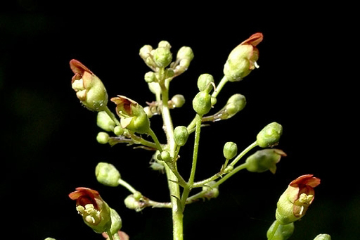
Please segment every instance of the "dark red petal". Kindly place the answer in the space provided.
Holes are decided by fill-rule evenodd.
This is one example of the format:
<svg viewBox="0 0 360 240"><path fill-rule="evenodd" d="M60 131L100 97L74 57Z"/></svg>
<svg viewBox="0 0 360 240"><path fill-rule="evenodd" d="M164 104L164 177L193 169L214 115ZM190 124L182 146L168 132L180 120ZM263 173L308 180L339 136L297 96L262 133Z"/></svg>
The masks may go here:
<svg viewBox="0 0 360 240"><path fill-rule="evenodd" d="M249 44L253 46L257 46L263 39L263 34L258 32L259 33L256 33L252 35L246 40L241 43L242 44L240 45Z"/></svg>
<svg viewBox="0 0 360 240"><path fill-rule="evenodd" d="M89 73L93 74L87 67L77 60L73 59L70 62L70 67L74 74L78 74L82 75L84 71L91 72Z"/></svg>

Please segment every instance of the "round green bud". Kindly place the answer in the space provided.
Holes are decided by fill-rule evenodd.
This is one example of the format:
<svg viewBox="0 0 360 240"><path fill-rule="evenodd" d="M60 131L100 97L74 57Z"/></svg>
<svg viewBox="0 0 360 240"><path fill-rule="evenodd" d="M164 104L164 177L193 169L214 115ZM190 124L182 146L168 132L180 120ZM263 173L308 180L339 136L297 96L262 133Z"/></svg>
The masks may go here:
<svg viewBox="0 0 360 240"><path fill-rule="evenodd" d="M315 240L331 240L331 236L328 234L321 234L317 235L314 239Z"/></svg>
<svg viewBox="0 0 360 240"><path fill-rule="evenodd" d="M209 92L211 91L213 87L214 79L212 75L208 74L201 74L198 79L197 84L199 91L205 91Z"/></svg>
<svg viewBox="0 0 360 240"><path fill-rule="evenodd" d="M118 170L111 164L104 162L99 162L96 167L95 170L95 174L98 181L99 182L104 185L108 186L115 187L119 185L119 180L121 177L121 176Z"/></svg>
<svg viewBox="0 0 360 240"><path fill-rule="evenodd" d="M124 201L126 207L130 209L136 210L137 211L141 211L144 206L143 206L144 204L140 201L135 199L133 194L132 194L128 196L127 196Z"/></svg>
<svg viewBox="0 0 360 240"><path fill-rule="evenodd" d="M149 83L154 82L158 81L157 80L155 73L151 71L150 71L146 73L144 77L145 81Z"/></svg>
<svg viewBox="0 0 360 240"><path fill-rule="evenodd" d="M166 161L170 161L171 159L170 153L167 151L162 151L160 155L161 159L161 160Z"/></svg>
<svg viewBox="0 0 360 240"><path fill-rule="evenodd" d="M197 114L201 115L205 115L206 114L210 111L211 107L211 96L208 92L204 91L202 91L198 93L193 100L193 108Z"/></svg>
<svg viewBox="0 0 360 240"><path fill-rule="evenodd" d="M177 55L177 59L181 60L184 59L188 59L190 64L190 62L194 57L194 56L193 52L191 48L186 46L181 47L178 51Z"/></svg>
<svg viewBox="0 0 360 240"><path fill-rule="evenodd" d="M145 62L146 60L150 55L150 54L153 49L151 45L145 45L140 49L139 54L140 56Z"/></svg>
<svg viewBox="0 0 360 240"><path fill-rule="evenodd" d="M183 106L185 102L185 100L184 96L180 94L177 94L173 96L171 100L171 102L173 105L173 107L179 108Z"/></svg>
<svg viewBox="0 0 360 240"><path fill-rule="evenodd" d="M211 97L211 106L214 106L217 102L217 98L212 96Z"/></svg>
<svg viewBox="0 0 360 240"><path fill-rule="evenodd" d="M123 135L124 131L124 129L120 126L116 126L114 129L114 134L118 136L119 136Z"/></svg>
<svg viewBox="0 0 360 240"><path fill-rule="evenodd" d="M229 116L231 117L244 108L246 104L246 100L245 96L244 96L240 94L233 94L229 99L225 107L225 109Z"/></svg>
<svg viewBox="0 0 360 240"><path fill-rule="evenodd" d="M103 144L107 144L109 140L109 134L105 132L99 132L96 138L96 141L97 139L98 143Z"/></svg>
<svg viewBox="0 0 360 240"><path fill-rule="evenodd" d="M175 143L179 146L184 146L186 144L189 134L187 128L184 126L177 126L174 130L174 137Z"/></svg>
<svg viewBox="0 0 360 240"><path fill-rule="evenodd" d="M111 207L110 209L111 225L110 230L110 234L114 235L116 233L122 228L122 220L118 213L113 209Z"/></svg>
<svg viewBox="0 0 360 240"><path fill-rule="evenodd" d="M149 90L154 94L157 95L155 94L160 94L161 92L161 88L159 84L160 83L154 82L150 82L152 83L148 83Z"/></svg>
<svg viewBox="0 0 360 240"><path fill-rule="evenodd" d="M237 154L238 149L237 148L237 144L233 142L229 142L225 143L223 150L224 157L227 159L231 159L235 157Z"/></svg>
<svg viewBox="0 0 360 240"><path fill-rule="evenodd" d="M264 148L268 147L272 147L278 145L279 141L283 131L282 125L279 124L275 122L273 122L264 127L258 134L257 137L257 142L260 147Z"/></svg>
<svg viewBox="0 0 360 240"><path fill-rule="evenodd" d="M114 122L105 111L99 111L97 115L97 126L101 128L106 131L111 132L114 130L115 124Z"/></svg>
<svg viewBox="0 0 360 240"><path fill-rule="evenodd" d="M164 48L160 47L155 50L154 55L153 55L156 66L160 68L164 68L168 66L171 63L172 59L172 55L169 48Z"/></svg>
<svg viewBox="0 0 360 240"><path fill-rule="evenodd" d="M141 193L138 191L134 192L133 195L134 199L138 201L139 200L143 197Z"/></svg>
<svg viewBox="0 0 360 240"><path fill-rule="evenodd" d="M160 41L158 44L158 48L165 48L170 49L171 47L170 43L168 41L162 40L164 41Z"/></svg>
<svg viewBox="0 0 360 240"><path fill-rule="evenodd" d="M213 187L213 186L216 182L217 181L212 181L208 183L203 186L202 189L203 191L207 191L204 195L205 198L209 199L218 197L219 193L219 189L217 185L217 187Z"/></svg>
<svg viewBox="0 0 360 240"><path fill-rule="evenodd" d="M294 223L290 223L285 225L279 224L277 229L275 233L271 239L274 240L286 240L290 238L294 231ZM269 235L272 234L277 220L275 220L268 230L267 232L267 236L268 238L272 237Z"/></svg>
<svg viewBox="0 0 360 240"><path fill-rule="evenodd" d="M171 78L174 77L175 73L173 69L169 68L167 69L165 69L165 79Z"/></svg>

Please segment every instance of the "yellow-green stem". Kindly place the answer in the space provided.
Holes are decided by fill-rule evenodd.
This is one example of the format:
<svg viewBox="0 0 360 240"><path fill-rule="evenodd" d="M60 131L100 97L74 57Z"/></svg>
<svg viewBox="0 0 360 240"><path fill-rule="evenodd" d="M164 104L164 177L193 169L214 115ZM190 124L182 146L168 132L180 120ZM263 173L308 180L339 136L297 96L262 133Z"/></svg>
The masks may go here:
<svg viewBox="0 0 360 240"><path fill-rule="evenodd" d="M125 181L121 179L119 179L118 182L119 184L126 188L132 193L135 194L133 193L137 192L132 186Z"/></svg>
<svg viewBox="0 0 360 240"><path fill-rule="evenodd" d="M258 146L257 141L256 141L250 145L239 154L229 165L230 166L234 167L235 164L247 153L255 147Z"/></svg>
<svg viewBox="0 0 360 240"><path fill-rule="evenodd" d="M215 91L212 93L212 97L217 97L217 96L220 92L224 86L228 81L229 80L225 77L227 76L223 76L223 77L220 82L217 86Z"/></svg>
<svg viewBox="0 0 360 240"><path fill-rule="evenodd" d="M172 206L173 234L173 240L183 240L183 214L181 205L180 201L180 192L179 185L176 183L178 180L174 173L170 169L166 164L165 167L166 173L168 180L168 185L169 187ZM176 146L174 139L173 125L168 105L169 93L168 86L165 86L165 81L160 81L160 85L162 92L162 117L167 140L167 144L168 150L172 158L177 157L173 155L175 154Z"/></svg>

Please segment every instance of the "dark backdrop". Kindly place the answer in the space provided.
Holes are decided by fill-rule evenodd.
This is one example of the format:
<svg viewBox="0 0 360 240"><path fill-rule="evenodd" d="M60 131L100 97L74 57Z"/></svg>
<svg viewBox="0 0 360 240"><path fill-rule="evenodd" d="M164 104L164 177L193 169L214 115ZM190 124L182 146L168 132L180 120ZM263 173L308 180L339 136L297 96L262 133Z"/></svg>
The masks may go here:
<svg viewBox="0 0 360 240"><path fill-rule="evenodd" d="M99 161L110 162L118 168L123 178L150 198L160 201L168 201L168 192L164 175L148 168L152 153L141 149L135 150L120 144L113 147L97 144L95 137L100 130L96 125L96 113L87 110L81 106L70 84L72 74L68 62L74 58L82 62L103 80L110 97L120 94L129 97L144 105L153 99L143 79L144 74L149 71L138 54L141 47L146 44L156 47L160 40L169 40L174 55L181 46L190 46L196 55L187 72L174 80L171 85L170 96L179 93L185 95L186 103L183 108L174 110L174 125L187 125L194 115L190 101L197 92L196 81L201 73L211 73L217 82L221 79L224 64L230 51L254 32L263 32L264 39L260 46L259 69L255 70L241 82L227 84L219 96L216 108L223 106L231 94L240 93L247 97L247 106L243 111L230 120L212 124L202 130L197 180L207 177L218 171L222 163L222 145L228 141L237 142L240 151L254 141L257 133L268 123L275 121L283 125L284 131L279 147L289 156L282 159L275 175L268 172L260 174L240 172L220 187L220 195L217 199L189 205L185 212L185 240L197 239L199 233L203 239L265 239L265 232L273 221L277 200L290 181L303 174L312 173L323 181L316 189L316 199L303 220L296 223L293 239L313 239L318 233L330 233L334 239L358 239L360 218L358 212L360 202L355 169L357 159L347 149L352 140L344 135L355 128L345 100L348 95L344 87L348 87L352 79L336 77L337 72L345 71L347 60L336 54L340 52L341 32L335 29L332 15L319 15L317 9L307 9L297 12L298 6L289 6L287 11L269 11L263 15L256 6L232 6L225 3L197 9L191 4L179 3L174 5L157 3L121 5L72 1L56 2L21 0L1 3L0 34L1 162L1 201L4 230L17 239L41 239L52 237L58 239L102 239L86 226L76 212L74 203L67 195L79 186L97 189L110 206L117 210L123 219L123 230L129 234L131 239L171 239L170 211L166 209L146 209L138 213L124 207L123 200L129 193L126 189L106 187L96 181L93 170ZM191 145L182 152L179 168L187 179L191 157ZM152 126L163 141L160 118L156 116L151 119ZM108 106L114 111L111 101Z"/></svg>

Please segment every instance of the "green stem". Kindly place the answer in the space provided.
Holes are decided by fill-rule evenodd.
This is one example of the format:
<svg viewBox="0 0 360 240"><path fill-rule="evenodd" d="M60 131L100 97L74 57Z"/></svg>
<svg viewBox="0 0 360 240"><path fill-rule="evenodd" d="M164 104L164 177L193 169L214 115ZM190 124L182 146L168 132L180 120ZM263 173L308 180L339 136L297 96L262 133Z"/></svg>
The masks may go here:
<svg viewBox="0 0 360 240"><path fill-rule="evenodd" d="M168 179L168 186L169 188L172 207L173 236L173 240L183 240L183 214L181 204L179 200L180 198L180 189L178 183L177 185L178 180L174 173L170 169L168 165L165 165L166 174ZM174 139L173 125L168 105L169 95L168 86L165 86L165 81L160 80L160 85L162 92L162 117L167 140L167 146L170 154L172 158L177 157L173 155L175 154L176 146ZM176 161L174 165L176 172Z"/></svg>
<svg viewBox="0 0 360 240"><path fill-rule="evenodd" d="M223 77L220 82L217 86L215 91L212 93L212 97L217 97L217 96L220 92L224 86L228 81L229 80L225 77L227 76L223 76Z"/></svg>
<svg viewBox="0 0 360 240"><path fill-rule="evenodd" d="M187 197L188 197L193 185L194 181L197 163L199 146L200 136L201 126L201 122L202 116L198 114L197 114L195 118L196 124L195 134L195 138L193 152L193 158L190 176L188 182L188 186L185 188L184 189L181 200L183 207L184 209L185 207L185 205Z"/></svg>
<svg viewBox="0 0 360 240"><path fill-rule="evenodd" d="M132 193L135 194L133 193L139 192L135 190L130 184L125 181L121 179L119 179L118 182L119 184L126 188Z"/></svg>
<svg viewBox="0 0 360 240"><path fill-rule="evenodd" d="M256 141L250 145L239 154L229 165L229 166L234 167L235 164L247 153L255 147L258 146L257 141Z"/></svg>
<svg viewBox="0 0 360 240"><path fill-rule="evenodd" d="M162 149L161 145L156 135L150 127L149 132L149 134L152 138L154 141L156 145L158 150L159 150L161 153Z"/></svg>
<svg viewBox="0 0 360 240"><path fill-rule="evenodd" d="M247 163L244 163L240 165L235 168L223 177L213 185L212 186L212 187L216 187L223 183L224 182L229 178L239 171L246 168L247 167Z"/></svg>
<svg viewBox="0 0 360 240"><path fill-rule="evenodd" d="M108 115L116 124L116 125L120 126L120 123L113 113L111 112L107 106L106 105L105 111Z"/></svg>
<svg viewBox="0 0 360 240"><path fill-rule="evenodd" d="M114 240L112 234L111 236L110 231L107 231L107 234L110 240Z"/></svg>

